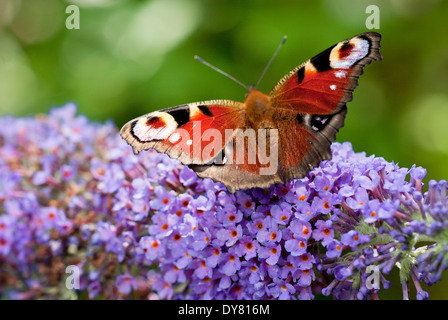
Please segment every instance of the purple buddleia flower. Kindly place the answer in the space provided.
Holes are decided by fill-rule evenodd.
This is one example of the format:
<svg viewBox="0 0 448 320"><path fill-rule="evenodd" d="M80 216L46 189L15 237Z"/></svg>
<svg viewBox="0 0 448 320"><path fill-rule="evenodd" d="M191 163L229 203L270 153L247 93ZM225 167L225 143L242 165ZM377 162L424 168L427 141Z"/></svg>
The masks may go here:
<svg viewBox="0 0 448 320"><path fill-rule="evenodd" d="M302 238L308 240L311 236L312 232L312 228L311 224L307 221L303 221L295 220L291 222L289 226L289 230L293 232L294 238Z"/></svg>
<svg viewBox="0 0 448 320"><path fill-rule="evenodd" d="M239 226L231 226L227 228L222 228L216 232L216 236L220 243L229 247L233 246L242 236L243 234L242 225L237 225Z"/></svg>
<svg viewBox="0 0 448 320"><path fill-rule="evenodd" d="M102 289L101 284L98 280L93 280L95 281L90 281L87 288L89 295L89 299L95 299L100 294Z"/></svg>
<svg viewBox="0 0 448 320"><path fill-rule="evenodd" d="M149 234L154 235L158 238L163 238L169 236L173 231L179 220L178 216L174 214L167 214L159 212L152 216L152 224L148 228Z"/></svg>
<svg viewBox="0 0 448 320"><path fill-rule="evenodd" d="M218 262L220 262L222 258L222 252L219 247L207 247L204 251L204 256L206 263L207 266L214 268L218 265Z"/></svg>
<svg viewBox="0 0 448 320"><path fill-rule="evenodd" d="M274 222L280 225L287 225L290 220L292 213L292 206L288 203L285 202L280 205L274 205L270 208L270 212L272 216Z"/></svg>
<svg viewBox="0 0 448 320"><path fill-rule="evenodd" d="M252 196L247 193L243 191L240 191L236 193L236 204L237 208L241 210L244 214L252 214L255 209L255 205L256 205L255 201L252 197Z"/></svg>
<svg viewBox="0 0 448 320"><path fill-rule="evenodd" d="M326 257L331 258L337 258L341 255L342 249L342 244L337 240L333 239L327 246Z"/></svg>
<svg viewBox="0 0 448 320"><path fill-rule="evenodd" d="M192 267L194 271L194 276L195 276L200 279L209 278L211 278L213 274L213 270L211 267L207 266L206 262L203 260L194 260L196 261L192 262Z"/></svg>
<svg viewBox="0 0 448 320"><path fill-rule="evenodd" d="M177 266L173 265L164 265L163 272L164 270L164 275L163 279L168 283L174 283L178 282L181 283L185 282L187 278L186 277L185 271L178 268Z"/></svg>
<svg viewBox="0 0 448 320"><path fill-rule="evenodd" d="M76 175L76 167L73 165L63 165L61 168L60 173L62 180L67 182L68 181L72 180Z"/></svg>
<svg viewBox="0 0 448 320"><path fill-rule="evenodd" d="M163 299L171 299L173 295L174 294L173 289L171 284L165 281L161 280L156 280L151 286L151 287L154 291L158 293L158 298Z"/></svg>
<svg viewBox="0 0 448 320"><path fill-rule="evenodd" d="M284 247L287 252L289 252L293 256L299 256L307 252L307 248L308 244L306 239L304 238L294 238L292 239L286 240L285 243Z"/></svg>
<svg viewBox="0 0 448 320"><path fill-rule="evenodd" d="M104 177L104 178L98 185L99 190L100 190L106 193L113 193L117 191L122 185L125 178L125 176L124 172L121 167L117 164L116 163L112 163L106 170Z"/></svg>
<svg viewBox="0 0 448 320"><path fill-rule="evenodd" d="M159 257L162 257L165 252L165 248L162 246L160 241L152 237L148 236L145 236L140 239L138 247L136 249L137 252L139 252L145 256L143 257L147 259L150 261L152 261Z"/></svg>
<svg viewBox="0 0 448 320"><path fill-rule="evenodd" d="M128 295L132 290L136 290L137 288L137 282L134 278L134 277L128 274L124 274L126 275L120 275L116 278L115 285L120 293L124 295Z"/></svg>
<svg viewBox="0 0 448 320"><path fill-rule="evenodd" d="M162 187L163 186L158 186L154 188L154 192L156 197L149 202L151 209L155 210L159 210L163 212L167 211L172 207L175 200L175 193Z"/></svg>
<svg viewBox="0 0 448 320"><path fill-rule="evenodd" d="M243 216L242 212L238 210L234 207L231 207L230 210L226 211L220 211L219 214L217 213L216 217L219 222L225 227L229 226L233 226L239 224L243 218Z"/></svg>
<svg viewBox="0 0 448 320"><path fill-rule="evenodd" d="M429 285L439 282L448 266L448 242L444 236L448 227L447 180L424 182L427 172L421 167L403 168L382 158L354 152L351 143L331 144L332 159L323 161L303 178L279 184L229 193L222 183L198 177L194 171L162 153L150 150L134 155L131 147L124 142L113 123L97 124L77 115L74 103L52 110L46 116L19 118L7 116L0 117L0 283L0 298L51 299L65 297L64 277L59 276L66 265L77 265L80 271L80 288L76 296L103 299L312 299L317 295L328 295L335 299L376 299L385 290L396 285L403 288L403 299L409 298L408 283L415 287L415 299L428 299L428 292L423 289L421 283ZM398 284L388 277L397 266L401 266ZM379 289L369 289L374 275L381 285Z"/></svg>
<svg viewBox="0 0 448 320"><path fill-rule="evenodd" d="M327 175L322 172L320 172L315 176L314 181L310 183L310 187L314 189L315 191L320 192L325 192L330 191L333 187L334 182L331 176Z"/></svg>
<svg viewBox="0 0 448 320"><path fill-rule="evenodd" d="M248 260L255 257L260 247L260 244L251 237L247 236L240 239L236 249L239 255L240 256L244 256L245 259Z"/></svg>
<svg viewBox="0 0 448 320"><path fill-rule="evenodd" d="M274 245L280 241L282 236L282 232L283 231L279 230L278 225L274 224L271 224L271 226L266 228L264 228L257 233L256 238L258 242L264 245Z"/></svg>
<svg viewBox="0 0 448 320"><path fill-rule="evenodd" d="M281 252L281 248L279 244L276 246L269 247L261 246L258 250L258 257L265 260L269 265L275 265L278 261L280 257Z"/></svg>
<svg viewBox="0 0 448 320"><path fill-rule="evenodd" d="M332 227L332 221L330 220L320 220L315 223L315 228L312 233L313 238L317 241L321 241L322 245L326 246L333 240L334 236L334 231Z"/></svg>
<svg viewBox="0 0 448 320"><path fill-rule="evenodd" d="M382 207L382 203L377 199L373 199L368 201L367 205L362 207L361 211L364 217L364 221L367 223L373 223L379 220L379 211ZM382 216L384 217L384 210Z"/></svg>
<svg viewBox="0 0 448 320"><path fill-rule="evenodd" d="M11 247L12 243L12 237L5 234L0 234L0 256L7 256L10 252Z"/></svg>
<svg viewBox="0 0 448 320"><path fill-rule="evenodd" d="M290 299L292 295L294 295L296 291L293 285L282 280L278 279L274 279L272 284L268 285L270 295L275 298L281 300L288 300Z"/></svg>
<svg viewBox="0 0 448 320"><path fill-rule="evenodd" d="M234 251L228 253L222 254L219 270L223 274L227 276L231 276L235 274L241 267L241 262L238 255Z"/></svg>
<svg viewBox="0 0 448 320"><path fill-rule="evenodd" d="M183 186L190 186L195 183L198 179L198 178L194 171L187 167L183 167L180 171L179 175L179 179Z"/></svg>
<svg viewBox="0 0 448 320"><path fill-rule="evenodd" d="M351 269L346 267L342 265L339 265L335 267L333 272L334 272L336 279L340 280L344 280L351 276L353 274Z"/></svg>
<svg viewBox="0 0 448 320"><path fill-rule="evenodd" d="M306 270L310 269L314 266L315 262L315 258L309 253L305 253L301 255L296 259L295 267L296 265L299 270ZM291 260L292 260L297 257L295 257L293 256Z"/></svg>
<svg viewBox="0 0 448 320"><path fill-rule="evenodd" d="M255 262L251 261L245 261L247 262L242 262L242 266L241 271L240 273L241 277L247 278L249 283L253 285L263 280L265 275L260 269Z"/></svg>
<svg viewBox="0 0 448 320"><path fill-rule="evenodd" d="M205 248L209 245L210 240L212 237L208 229L206 228L203 230L205 231L197 230L193 233L193 241L192 246L195 250L199 251Z"/></svg>
<svg viewBox="0 0 448 320"><path fill-rule="evenodd" d="M357 247L361 242L361 234L358 232L354 230L350 230L349 232L342 235L341 237L341 241L343 245L349 246L353 248L357 248Z"/></svg>
<svg viewBox="0 0 448 320"><path fill-rule="evenodd" d="M348 206L352 209L356 210L361 209L368 203L369 199L368 192L367 194L367 189L363 188L358 188L355 192L353 196L354 197L350 197L346 198L346 202Z"/></svg>

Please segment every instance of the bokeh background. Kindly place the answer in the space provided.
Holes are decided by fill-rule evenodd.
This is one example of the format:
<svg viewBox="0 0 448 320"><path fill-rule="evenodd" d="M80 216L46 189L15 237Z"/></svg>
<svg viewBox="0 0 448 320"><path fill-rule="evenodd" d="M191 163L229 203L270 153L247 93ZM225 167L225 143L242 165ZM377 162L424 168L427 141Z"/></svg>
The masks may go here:
<svg viewBox="0 0 448 320"><path fill-rule="evenodd" d="M287 35L288 39L258 88L267 93L282 76L302 62L341 40L366 31L367 6L374 4L380 8L380 27L377 31L383 35L381 52L384 60L367 66L355 92L353 102L349 103L345 126L338 135L337 141L351 141L355 150L377 155L407 168L415 164L428 168L428 179L448 179L448 1L438 0L324 0L304 1L282 0L243 0L235 1L213 0L81 0L73 1L51 0L0 0L0 113L21 116L47 112L51 108L72 101L78 105L79 111L95 121L113 120L119 128L132 118L157 109L201 100L220 99L244 100L245 89L194 60L193 55L199 55L247 84L254 84L283 36ZM66 28L66 7L75 4L80 9L80 28L71 30ZM448 299L448 273L444 281L428 289L431 299ZM396 281L390 290L382 291L380 298L401 299L401 286Z"/></svg>

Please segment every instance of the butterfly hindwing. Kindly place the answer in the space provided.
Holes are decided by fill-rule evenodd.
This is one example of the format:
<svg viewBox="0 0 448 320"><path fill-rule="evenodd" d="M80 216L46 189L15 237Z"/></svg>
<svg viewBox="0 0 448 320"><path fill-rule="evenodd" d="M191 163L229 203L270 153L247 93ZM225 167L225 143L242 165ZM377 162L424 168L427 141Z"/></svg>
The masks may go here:
<svg viewBox="0 0 448 320"><path fill-rule="evenodd" d="M331 142L334 141L339 128L343 125L347 109L344 107L337 112L331 115L326 115L314 116L308 115L302 116L291 110L279 110L275 118L279 132L279 173L283 182L291 181L291 179L304 177L311 169L319 165L321 161L331 159L332 156L330 148ZM285 126L285 118L290 119Z"/></svg>

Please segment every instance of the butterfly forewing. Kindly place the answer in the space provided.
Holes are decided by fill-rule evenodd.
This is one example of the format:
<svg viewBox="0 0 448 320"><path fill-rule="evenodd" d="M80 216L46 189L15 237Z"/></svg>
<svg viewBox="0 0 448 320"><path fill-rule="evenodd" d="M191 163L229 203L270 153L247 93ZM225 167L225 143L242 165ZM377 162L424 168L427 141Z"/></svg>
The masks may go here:
<svg viewBox="0 0 448 320"><path fill-rule="evenodd" d="M331 47L300 65L280 80L270 93L273 107L291 109L303 114L330 114L336 112L352 99L352 92L356 87L364 66L374 60L382 60L379 51L381 36L373 31L350 38Z"/></svg>
<svg viewBox="0 0 448 320"><path fill-rule="evenodd" d="M130 121L121 129L121 136L132 146L135 153L152 148L158 151L163 152L187 165L192 164L206 164L214 159L232 138L232 132L241 125L242 103L226 100L213 100L188 104L153 112Z"/></svg>

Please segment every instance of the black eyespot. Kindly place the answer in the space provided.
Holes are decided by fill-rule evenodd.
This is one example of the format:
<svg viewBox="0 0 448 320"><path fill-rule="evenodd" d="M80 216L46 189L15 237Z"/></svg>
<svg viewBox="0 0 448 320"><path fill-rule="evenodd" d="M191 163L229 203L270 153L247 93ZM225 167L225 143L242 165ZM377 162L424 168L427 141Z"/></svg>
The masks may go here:
<svg viewBox="0 0 448 320"><path fill-rule="evenodd" d="M320 131L324 129L329 122L330 122L333 115L313 115L311 118L311 128L315 131Z"/></svg>

